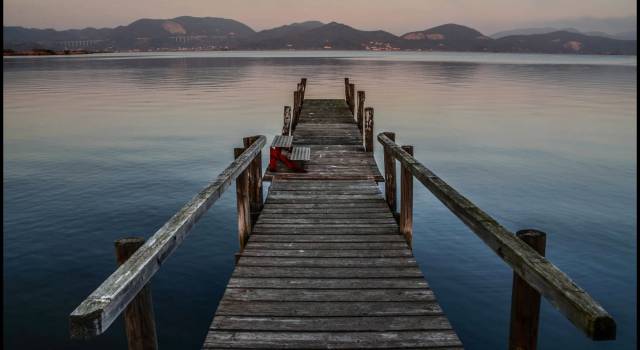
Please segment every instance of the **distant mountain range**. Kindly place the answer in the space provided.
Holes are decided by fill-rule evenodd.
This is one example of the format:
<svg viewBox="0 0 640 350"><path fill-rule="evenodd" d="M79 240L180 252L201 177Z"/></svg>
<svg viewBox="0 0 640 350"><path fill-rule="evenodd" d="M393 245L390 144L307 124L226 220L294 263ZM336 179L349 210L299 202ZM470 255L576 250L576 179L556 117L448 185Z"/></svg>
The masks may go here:
<svg viewBox="0 0 640 350"><path fill-rule="evenodd" d="M599 31L582 32L574 28L565 28L543 27L538 27L536 28L527 28L502 31L491 35L492 38L497 39L512 35L520 35L543 34L560 31L565 31L575 33L579 33L591 36L596 36L621 40L636 40L636 31L629 31L611 34Z"/></svg>
<svg viewBox="0 0 640 350"><path fill-rule="evenodd" d="M486 36L475 29L455 24L447 24L424 30L412 32L399 36L383 31L362 31L344 24L333 22L327 24L316 21L297 23L257 32L248 26L235 20L221 18L184 16L171 19L140 19L126 26L99 29L93 28L67 30L37 29L12 26L3 27L4 49L22 50L39 49L64 50L80 49L98 51L210 50L272 50L295 49L315 50L319 49L358 50L408 50L553 53L594 54L636 54L637 48L636 40L619 40L632 37L630 33L615 35L600 33L581 33L573 29L556 30L552 28L530 28L497 33L491 36Z"/></svg>

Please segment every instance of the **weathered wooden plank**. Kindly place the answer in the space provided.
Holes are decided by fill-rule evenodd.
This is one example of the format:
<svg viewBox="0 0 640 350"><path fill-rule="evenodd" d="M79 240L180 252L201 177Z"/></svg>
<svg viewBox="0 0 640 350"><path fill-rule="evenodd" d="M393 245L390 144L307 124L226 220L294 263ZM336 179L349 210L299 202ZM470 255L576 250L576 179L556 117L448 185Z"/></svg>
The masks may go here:
<svg viewBox="0 0 640 350"><path fill-rule="evenodd" d="M301 249L297 250L287 249L289 250L261 249L257 249L250 247L252 249L246 249L242 252L242 256L247 257L302 257L307 258L311 257L320 258L331 258L352 257L361 258L374 257L378 258L401 257L408 257L413 256L412 252L407 249L397 249L365 250L361 249L355 250L348 250L344 249L338 250L305 250Z"/></svg>
<svg viewBox="0 0 640 350"><path fill-rule="evenodd" d="M329 290L305 289L267 289L245 288L230 288L225 293L225 301L264 301L275 302L279 301L290 302L322 302L326 301L343 302L400 302L404 301L435 302L435 297L431 289L379 289L359 290L355 293L353 289L345 289L341 290L337 289Z"/></svg>
<svg viewBox="0 0 640 350"><path fill-rule="evenodd" d="M303 331L316 332L320 329L326 332L340 332L345 330L361 332L366 331L374 332L397 331L442 330L450 330L451 326L445 316L385 316L363 317L257 317L235 316L218 316L213 320L212 329L219 330L234 330L269 331Z"/></svg>
<svg viewBox="0 0 640 350"><path fill-rule="evenodd" d="M379 332L250 332L224 331L210 332L205 341L204 349L220 347L267 348L301 349L306 348L319 349L318 344L324 344L323 347L334 349L365 349L388 348L422 348L436 347L441 350L450 349L462 346L454 331L445 330L437 331L429 331Z"/></svg>
<svg viewBox="0 0 640 350"><path fill-rule="evenodd" d="M264 257L246 256L242 255L238 262L238 266L260 266L305 267L324 267L328 268L337 267L394 267L417 266L415 259L411 257L375 258L321 258L273 257Z"/></svg>
<svg viewBox="0 0 640 350"><path fill-rule="evenodd" d="M104 332L137 294L149 281L162 264L182 242L191 228L206 211L222 194L231 184L249 165L265 144L267 139L263 136L259 136L257 140L239 157L232 162L219 176L185 205L151 237L124 263L81 303L70 315L70 333L73 338L89 338Z"/></svg>
<svg viewBox="0 0 640 350"><path fill-rule="evenodd" d="M268 288L299 289L406 289L417 288L421 289L428 288L428 284L423 277L413 278L311 278L258 278L232 277L229 281L227 288Z"/></svg>
<svg viewBox="0 0 640 350"><path fill-rule="evenodd" d="M280 301L276 302L258 301L243 302L233 301L223 298L218 307L216 315L253 316L292 316L317 317L330 316L334 317L349 316L373 316L396 315L442 315L442 310L436 302L430 301L375 302L357 302L353 301L345 302L336 301L308 302Z"/></svg>
<svg viewBox="0 0 640 350"><path fill-rule="evenodd" d="M232 277L296 278L317 278L334 279L338 278L345 279L378 278L423 278L422 273L418 267L356 267L338 268L310 267L263 267L237 266Z"/></svg>
<svg viewBox="0 0 640 350"><path fill-rule="evenodd" d="M555 307L559 310L578 328L585 332L587 336L595 340L615 339L616 325L613 319L602 306L553 264L511 233L494 219L462 195L383 134L379 134L378 139L410 172L475 233L522 278L546 298Z"/></svg>
<svg viewBox="0 0 640 350"><path fill-rule="evenodd" d="M255 242L247 247L253 249L275 249L282 250L286 249L299 250L365 250L405 249L408 247L403 243L393 243L389 242L381 243L317 243L261 243Z"/></svg>
<svg viewBox="0 0 640 350"><path fill-rule="evenodd" d="M294 234L257 234L255 231L250 237L249 242L310 242L314 243L333 242L368 242L406 242L402 236L394 234L357 234L353 235L345 234L328 235L324 234L300 235Z"/></svg>

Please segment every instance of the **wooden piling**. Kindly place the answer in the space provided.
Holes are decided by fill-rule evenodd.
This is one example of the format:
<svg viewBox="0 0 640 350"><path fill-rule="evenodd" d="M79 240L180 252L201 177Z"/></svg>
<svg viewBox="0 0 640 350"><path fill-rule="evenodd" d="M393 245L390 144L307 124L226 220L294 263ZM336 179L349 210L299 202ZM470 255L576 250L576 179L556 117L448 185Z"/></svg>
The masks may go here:
<svg viewBox="0 0 640 350"><path fill-rule="evenodd" d="M349 87L349 78L346 78L345 76L344 80L345 96L345 100L347 104L348 106L350 102Z"/></svg>
<svg viewBox="0 0 640 350"><path fill-rule="evenodd" d="M410 170L405 165L401 165L401 191L400 216L399 220L400 232L405 238L410 247L412 247L412 224L413 202L413 176ZM413 157L413 146L405 145L401 148Z"/></svg>
<svg viewBox="0 0 640 350"><path fill-rule="evenodd" d="M246 171L249 176L249 186L250 210L251 224L254 225L262 209L263 205L262 175L262 165L261 152L258 153ZM260 136L251 136L243 139L243 144L246 149L250 147Z"/></svg>
<svg viewBox="0 0 640 350"><path fill-rule="evenodd" d="M284 106L284 110L283 117L284 121L283 124L282 135L290 135L292 123L291 111L291 107L289 106Z"/></svg>
<svg viewBox="0 0 640 350"><path fill-rule="evenodd" d="M293 95L294 101L293 113L292 117L291 132L294 130L298 120L301 107L300 104L300 91L296 90Z"/></svg>
<svg viewBox="0 0 640 350"><path fill-rule="evenodd" d="M248 167L237 177L236 182L237 205L238 233L240 252L243 251L251 231L250 201L249 194L250 190L249 185L249 180ZM234 148L234 156L236 159L244 152L245 148Z"/></svg>
<svg viewBox="0 0 640 350"><path fill-rule="evenodd" d="M510 324L509 347L510 350L535 350L537 346L537 340L539 324L540 301L541 297L540 293L530 286L527 282L514 272L512 291L511 318ZM546 239L546 234L540 231L528 229L516 232L516 236L543 256L545 255Z"/></svg>
<svg viewBox="0 0 640 350"><path fill-rule="evenodd" d="M363 133L363 125L364 111L365 95L365 91L358 91L357 94L358 105L357 110L356 122L359 130L362 135Z"/></svg>
<svg viewBox="0 0 640 350"><path fill-rule="evenodd" d="M385 195L386 201L393 215L398 219L397 207L396 192L396 163L395 159L391 154L387 147L384 147L384 165L385 187ZM384 132L385 136L387 136L390 140L395 141L395 133L391 132Z"/></svg>
<svg viewBox="0 0 640 350"><path fill-rule="evenodd" d="M364 147L366 152L373 152L373 142L374 114L374 110L371 106L364 109Z"/></svg>
<svg viewBox="0 0 640 350"><path fill-rule="evenodd" d="M355 116L355 102L356 104L355 97L355 85L353 84L349 84L349 97L350 95L349 104L349 108L351 112L351 114Z"/></svg>
<svg viewBox="0 0 640 350"><path fill-rule="evenodd" d="M156 350L158 347L154 315L150 286L146 284L137 295L128 305L124 311L123 316L128 346L128 350ZM122 265L144 243L144 238L134 237L132 238L126 238L115 241L115 248L116 258L118 266Z"/></svg>

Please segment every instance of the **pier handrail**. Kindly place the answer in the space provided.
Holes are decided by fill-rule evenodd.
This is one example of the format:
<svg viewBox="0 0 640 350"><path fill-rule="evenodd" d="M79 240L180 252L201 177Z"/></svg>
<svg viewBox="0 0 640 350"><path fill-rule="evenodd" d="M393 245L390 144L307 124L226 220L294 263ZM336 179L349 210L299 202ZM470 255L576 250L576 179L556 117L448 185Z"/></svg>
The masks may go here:
<svg viewBox="0 0 640 350"><path fill-rule="evenodd" d="M546 299L578 328L593 340L608 340L615 339L616 325L614 320L603 307L552 263L522 240L518 238L489 215L479 208L418 161L387 135L393 133L379 133L377 138L384 148L386 161L388 154L402 164L404 171L408 171L416 178L480 238L525 281ZM395 174L395 165L392 170Z"/></svg>
<svg viewBox="0 0 640 350"><path fill-rule="evenodd" d="M254 164L266 142L266 137L261 135L253 138L253 142L234 161L200 192L186 204L158 230L127 260L81 303L71 314L69 319L72 338L89 338L103 333L123 311L149 281L159 269L162 264L182 242L190 230L206 211L216 202L235 179L244 174L246 169Z"/></svg>

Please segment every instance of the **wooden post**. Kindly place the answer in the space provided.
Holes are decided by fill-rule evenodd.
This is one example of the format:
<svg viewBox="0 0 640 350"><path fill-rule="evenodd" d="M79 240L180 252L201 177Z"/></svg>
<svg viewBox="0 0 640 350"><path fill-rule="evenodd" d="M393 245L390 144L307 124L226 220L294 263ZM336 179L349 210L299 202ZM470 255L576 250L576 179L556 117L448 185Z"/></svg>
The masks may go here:
<svg viewBox="0 0 640 350"><path fill-rule="evenodd" d="M350 102L349 89L349 78L344 78L345 90L345 100L347 104L348 106Z"/></svg>
<svg viewBox="0 0 640 350"><path fill-rule="evenodd" d="M299 101L300 92L298 91L294 91L294 103L292 119L291 132L291 133L295 130L295 126L296 126L300 108Z"/></svg>
<svg viewBox="0 0 640 350"><path fill-rule="evenodd" d="M365 91L358 91L357 94L358 104L356 121L358 126L358 128L361 134L363 134L363 125L364 111L365 95Z"/></svg>
<svg viewBox="0 0 640 350"><path fill-rule="evenodd" d="M301 78L302 92L302 100L304 100L304 96L306 91L306 88L307 78Z"/></svg>
<svg viewBox="0 0 640 350"><path fill-rule="evenodd" d="M124 311L123 316L128 345L128 350L156 350L158 347L150 285L146 284L137 295L128 305ZM118 266L122 265L144 243L144 238L134 237L132 238L126 238L115 241L115 246L116 258Z"/></svg>
<svg viewBox="0 0 640 350"><path fill-rule="evenodd" d="M256 156L247 170L249 177L250 210L251 216L251 221L252 227L256 222L258 217L263 207L262 175L262 165L261 152L258 152ZM258 138L260 136L252 136L243 138L243 144L246 149L250 147Z"/></svg>
<svg viewBox="0 0 640 350"><path fill-rule="evenodd" d="M535 350L537 346L537 340L539 321L540 301L541 297L539 293L517 274L514 272L512 292L511 317L510 325L509 346L509 350ZM546 238L546 234L540 231L528 229L516 232L516 236L544 257L545 254Z"/></svg>
<svg viewBox="0 0 640 350"><path fill-rule="evenodd" d="M291 107L289 106L284 106L284 116L283 114L284 120L282 132L282 135L290 135L292 123L291 111Z"/></svg>
<svg viewBox="0 0 640 350"><path fill-rule="evenodd" d="M364 109L364 147L366 152L373 152L373 142L374 114L374 110L371 106Z"/></svg>
<svg viewBox="0 0 640 350"><path fill-rule="evenodd" d="M412 222L413 200L413 176L410 170L406 166L402 165L401 168L401 203L399 223L400 228L400 232L405 238L410 248L412 245ZM401 148L412 156L413 156L413 146L405 145Z"/></svg>
<svg viewBox="0 0 640 350"><path fill-rule="evenodd" d="M236 179L237 208L238 214L238 235L240 248L240 252L242 252L245 246L251 231L250 206L249 191L250 193L249 184L249 172L246 168ZM245 148L234 148L234 157L237 158L244 152Z"/></svg>
<svg viewBox="0 0 640 350"><path fill-rule="evenodd" d="M386 201L391 211L394 216L398 220L397 208L396 191L396 161L388 149L388 147L384 147L384 165L385 187L385 195ZM395 141L395 133L391 132L384 132L385 136L387 136L390 140Z"/></svg>
<svg viewBox="0 0 640 350"><path fill-rule="evenodd" d="M355 85L353 84L349 84L349 97L350 95L349 103L349 107L352 115L355 115L355 102L356 104L355 97Z"/></svg>

